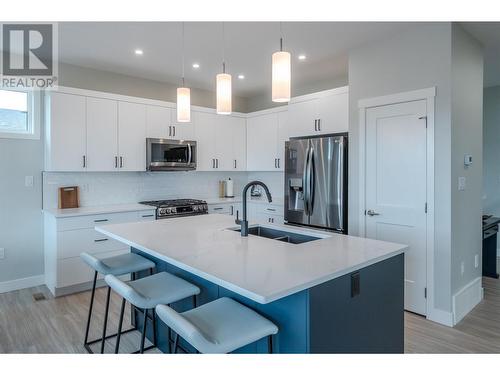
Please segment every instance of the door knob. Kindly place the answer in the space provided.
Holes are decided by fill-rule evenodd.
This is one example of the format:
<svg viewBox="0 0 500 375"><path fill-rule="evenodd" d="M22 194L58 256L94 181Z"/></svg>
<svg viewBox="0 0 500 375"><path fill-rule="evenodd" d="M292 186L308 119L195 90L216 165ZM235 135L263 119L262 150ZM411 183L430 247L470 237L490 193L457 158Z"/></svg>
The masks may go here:
<svg viewBox="0 0 500 375"><path fill-rule="evenodd" d="M375 216L380 215L380 214L372 210L368 210L367 212L366 210L366 214L370 216Z"/></svg>

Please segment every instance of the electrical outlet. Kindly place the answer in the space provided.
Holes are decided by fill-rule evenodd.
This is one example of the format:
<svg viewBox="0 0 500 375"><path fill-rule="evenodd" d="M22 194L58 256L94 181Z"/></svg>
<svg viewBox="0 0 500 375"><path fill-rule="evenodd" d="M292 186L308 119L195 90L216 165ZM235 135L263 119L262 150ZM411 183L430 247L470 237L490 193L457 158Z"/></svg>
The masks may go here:
<svg viewBox="0 0 500 375"><path fill-rule="evenodd" d="M461 263L461 276L465 275L464 274L465 269L465 265L463 261Z"/></svg>
<svg viewBox="0 0 500 375"><path fill-rule="evenodd" d="M0 248L0 260L5 258L5 250L4 248Z"/></svg>
<svg viewBox="0 0 500 375"><path fill-rule="evenodd" d="M477 253L474 258L474 264L475 268L478 268L479 264L479 256Z"/></svg>
<svg viewBox="0 0 500 375"><path fill-rule="evenodd" d="M466 177L462 177L464 176L458 178L458 190L460 191L464 191L466 188Z"/></svg>

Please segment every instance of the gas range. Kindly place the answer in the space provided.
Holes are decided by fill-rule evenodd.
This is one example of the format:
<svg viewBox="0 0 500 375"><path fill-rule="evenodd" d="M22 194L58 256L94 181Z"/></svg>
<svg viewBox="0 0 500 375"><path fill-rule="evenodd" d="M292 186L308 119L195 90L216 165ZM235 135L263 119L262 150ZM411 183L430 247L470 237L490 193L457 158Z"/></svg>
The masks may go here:
<svg viewBox="0 0 500 375"><path fill-rule="evenodd" d="M201 200L189 199L174 199L172 200L168 200L146 201L140 202L141 204L148 205L156 207L156 219L161 219L175 217L190 216L195 215L208 214L208 207L206 201Z"/></svg>

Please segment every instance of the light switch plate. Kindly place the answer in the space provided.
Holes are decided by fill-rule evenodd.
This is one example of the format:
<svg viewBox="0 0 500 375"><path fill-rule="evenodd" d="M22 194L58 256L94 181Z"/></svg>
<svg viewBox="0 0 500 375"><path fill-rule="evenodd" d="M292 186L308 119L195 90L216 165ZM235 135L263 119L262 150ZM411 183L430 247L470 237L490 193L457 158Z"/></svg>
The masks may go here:
<svg viewBox="0 0 500 375"><path fill-rule="evenodd" d="M461 177L458 178L458 190L460 191L464 191L466 188L466 177L461 176Z"/></svg>
<svg viewBox="0 0 500 375"><path fill-rule="evenodd" d="M474 262L475 268L478 268L479 264L479 256L477 253L474 258Z"/></svg>
<svg viewBox="0 0 500 375"><path fill-rule="evenodd" d="M32 176L25 176L25 187L33 187L34 185L34 177Z"/></svg>

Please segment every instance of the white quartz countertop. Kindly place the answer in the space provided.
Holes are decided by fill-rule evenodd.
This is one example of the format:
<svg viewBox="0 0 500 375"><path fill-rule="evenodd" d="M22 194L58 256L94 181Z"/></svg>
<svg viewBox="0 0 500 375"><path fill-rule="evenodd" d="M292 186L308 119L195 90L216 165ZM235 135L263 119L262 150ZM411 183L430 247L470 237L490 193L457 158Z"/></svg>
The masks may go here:
<svg viewBox="0 0 500 375"><path fill-rule="evenodd" d="M236 227L233 217L222 215L212 214L148 222L117 224L96 227L97 231L216 284L259 303L266 304L341 276L402 253L408 247L404 245L338 234L280 225L265 225L265 226L297 233L320 236L325 238L301 244L292 244L255 236L241 237L240 233L226 229Z"/></svg>
<svg viewBox="0 0 500 375"><path fill-rule="evenodd" d="M51 214L57 218L80 216L92 215L110 213L128 212L148 210L155 210L155 207L139 204L133 204L121 204L107 205L91 206L87 206L76 208L61 209L53 208L44 208L43 211Z"/></svg>

